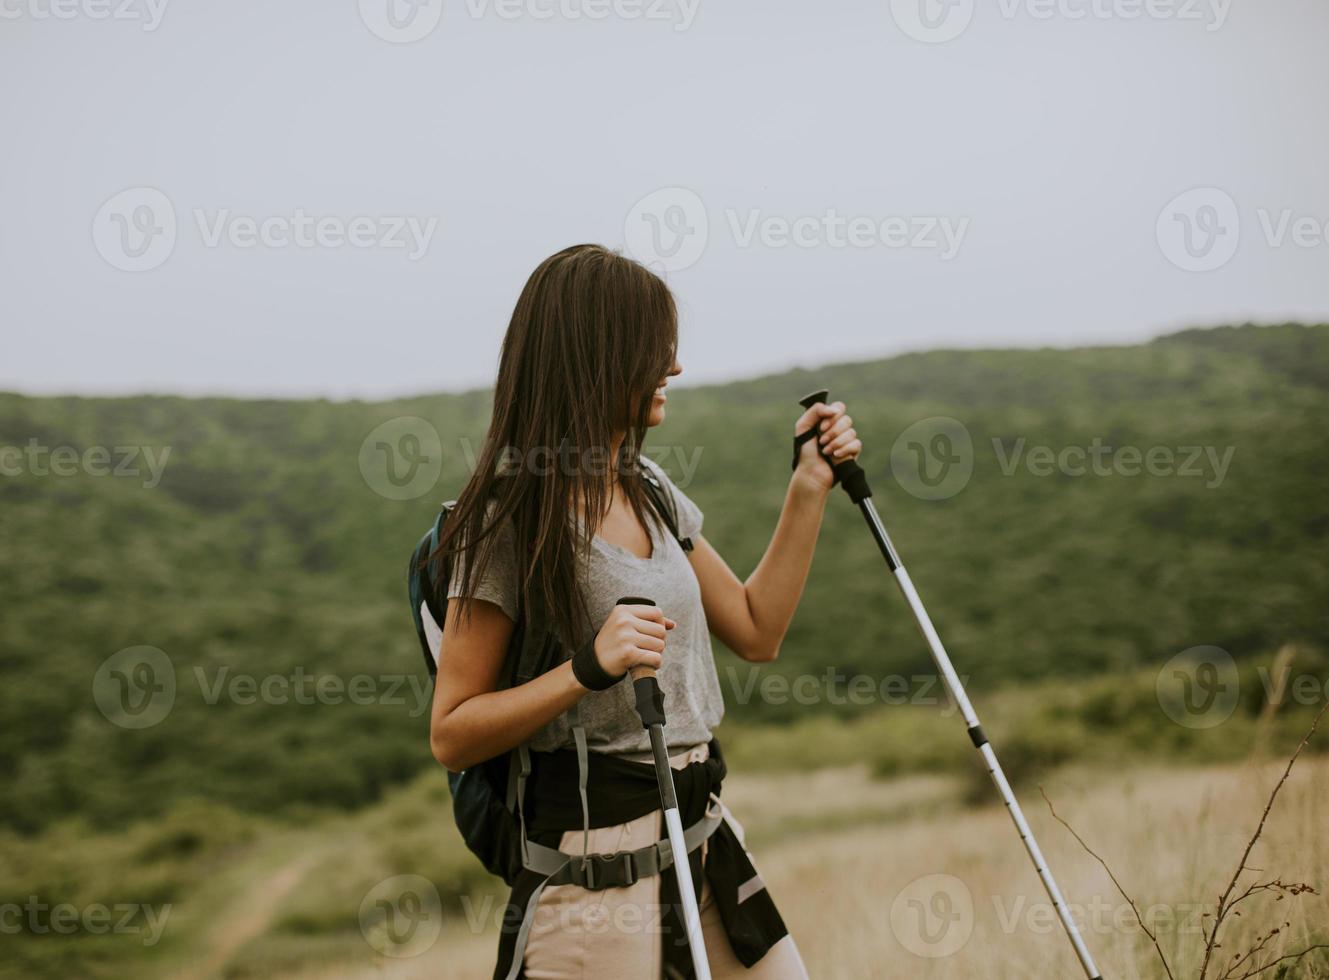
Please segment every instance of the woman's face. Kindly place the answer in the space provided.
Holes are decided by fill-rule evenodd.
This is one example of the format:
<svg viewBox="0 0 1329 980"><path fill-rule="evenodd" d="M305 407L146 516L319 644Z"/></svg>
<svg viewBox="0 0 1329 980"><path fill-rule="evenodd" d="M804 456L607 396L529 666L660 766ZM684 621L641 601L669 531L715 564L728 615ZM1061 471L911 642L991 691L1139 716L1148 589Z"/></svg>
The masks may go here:
<svg viewBox="0 0 1329 980"><path fill-rule="evenodd" d="M669 371L654 391L648 418L647 425L651 427L657 426L663 422L666 414L665 407L667 402L665 391L669 379L680 374L682 370L681 365L676 359Z"/></svg>

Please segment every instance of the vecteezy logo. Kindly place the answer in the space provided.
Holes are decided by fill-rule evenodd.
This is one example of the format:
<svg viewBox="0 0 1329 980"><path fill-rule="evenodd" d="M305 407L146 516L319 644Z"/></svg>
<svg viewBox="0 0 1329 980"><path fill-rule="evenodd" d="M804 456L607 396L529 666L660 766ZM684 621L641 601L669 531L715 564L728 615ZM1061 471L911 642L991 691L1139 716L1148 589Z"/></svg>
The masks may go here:
<svg viewBox="0 0 1329 980"><path fill-rule="evenodd" d="M368 486L383 497L395 500L415 499L432 490L441 474L442 446L437 430L426 420L419 417L407 416L392 419L379 425L366 436L361 445L358 459L361 472Z"/></svg>
<svg viewBox="0 0 1329 980"><path fill-rule="evenodd" d="M368 28L378 37L391 43L404 44L419 41L434 31L440 23L443 12L443 0L359 0L360 16Z"/></svg>
<svg viewBox="0 0 1329 980"><path fill-rule="evenodd" d="M640 199L630 211L625 222L625 236L627 249L638 261L659 271L669 272L682 270L696 263L704 253L709 235L709 223L704 201L694 192L681 186L658 190Z"/></svg>
<svg viewBox="0 0 1329 980"><path fill-rule="evenodd" d="M891 14L897 25L908 36L919 41L932 44L944 43L954 39L964 32L972 21L974 10L974 0L891 0L890 5Z"/></svg>
<svg viewBox="0 0 1329 980"><path fill-rule="evenodd" d="M397 958L405 958L420 955L432 947L438 939L442 929L442 902L438 891L432 882L420 875L399 875L380 882L366 894L360 906L359 919L361 930L367 942L380 954Z"/></svg>
<svg viewBox="0 0 1329 980"><path fill-rule="evenodd" d="M1160 248L1167 259L1181 269L1193 272L1213 271L1227 264L1235 256L1240 240L1240 217L1237 205L1231 196L1219 188L1204 187L1190 190L1179 195L1166 205L1157 219L1156 235Z"/></svg>
<svg viewBox="0 0 1329 980"><path fill-rule="evenodd" d="M892 931L899 942L909 951L923 958L938 958L952 955L964 947L971 937L974 926L974 912L972 896L965 883L952 875L932 874L915 879L897 895L891 907L890 916Z"/></svg>
<svg viewBox="0 0 1329 980"><path fill-rule="evenodd" d="M105 659L94 674L93 685L94 700L102 714L115 725L128 729L141 729L151 727L163 721L172 710L176 692L176 678L173 663L162 650L148 646L136 646L123 649Z"/></svg>
<svg viewBox="0 0 1329 980"><path fill-rule="evenodd" d="M1196 646L1179 653L1166 663L1156 678L1156 696L1165 714L1176 723L1192 729L1206 729L1215 727L1228 719L1236 707L1240 685L1236 663L1227 651L1215 646Z"/></svg>
<svg viewBox="0 0 1329 980"><path fill-rule="evenodd" d="M175 210L169 198L160 190L150 187L138 187L125 190L108 199L97 212L92 225L93 242L102 259L121 271L140 272L157 268L169 258L176 244L177 230Z"/></svg>
<svg viewBox="0 0 1329 980"><path fill-rule="evenodd" d="M931 417L912 424L901 433L892 446L890 471L903 488L916 497L929 500L947 499L957 494L967 485L972 475L974 460L973 443L967 428L958 420L948 417Z"/></svg>

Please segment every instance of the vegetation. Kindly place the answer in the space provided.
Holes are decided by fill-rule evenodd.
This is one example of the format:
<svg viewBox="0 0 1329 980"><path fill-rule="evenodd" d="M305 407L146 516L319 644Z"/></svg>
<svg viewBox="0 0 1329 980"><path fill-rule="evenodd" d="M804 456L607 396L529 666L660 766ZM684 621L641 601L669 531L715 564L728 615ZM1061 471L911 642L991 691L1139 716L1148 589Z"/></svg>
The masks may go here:
<svg viewBox="0 0 1329 980"><path fill-rule="evenodd" d="M483 435L488 403L477 393L372 404L139 397L114 399L0 397L0 446L170 448L157 487L139 458L140 477L21 474L0 478L0 588L6 604L0 623L0 715L10 736L0 745L0 821L27 834L72 814L112 827L159 813L192 796L267 815L360 807L433 765L425 740L428 694L403 600L404 557L438 505L465 481L468 453ZM1322 642L1329 599L1329 513L1324 494L1329 466L1329 326L1191 331L1138 347L1069 350L932 352L681 392L652 445L681 483L686 461L700 460L687 490L707 513L705 533L742 575L759 558L782 500L795 398L825 380L846 400L868 445L865 459L884 518L960 668L979 690L1050 677L1083 677L1156 665L1194 644L1218 644L1242 661L1291 640ZM926 675L931 663L857 513L839 497L832 501L807 594L775 670L788 677ZM1232 447L1226 476L1079 476L1006 473L992 443L1088 447L1095 438L1115 447ZM940 414L958 418L973 436L973 476L956 495L935 502L912 497L890 476L891 442L913 422ZM363 440L384 420L413 415L429 420L442 437L442 473L433 492L403 502L374 493L356 461ZM173 663L177 691L170 715L152 727L128 730L109 724L90 695L95 673L107 656L137 644L159 648ZM773 724L821 710L842 718L855 707L754 697L745 664L719 653L732 718ZM268 696L245 697L244 679L269 680ZM331 693L309 696L320 676Z"/></svg>
<svg viewBox="0 0 1329 980"><path fill-rule="evenodd" d="M446 781L427 771L353 814L278 822L213 804L189 803L120 831L105 831L80 818L64 819L33 839L0 833L0 904L146 905L165 926L156 939L139 913L129 934L61 937L32 932L6 938L0 978L158 976L206 978L198 963L216 958L230 980L276 976L352 977L369 970L375 953L360 931L361 900L380 883L400 875L423 875L437 891L445 936L429 953L446 976L488 976L503 889L465 849L449 820ZM1063 941L1043 930L1008 936L995 916L1043 900L985 772L955 718L942 709L902 706L866 711L846 724L823 712L790 724L749 726L727 722L723 736L733 777L725 783L725 799L738 816L797 933L823 959L816 975L858 976L823 937L857 932L861 921L835 921L820 904L826 893L800 883L832 875L815 856L835 867L851 862L848 840L877 856L881 877L854 883L853 894L875 907L923 872L959 875L975 890L992 889L979 923L987 948L1001 947L1014 964L1061 962ZM1230 719L1213 729L1191 729L1161 720L1150 673L1085 682L1050 681L980 697L982 717L1072 901L1117 901L1113 887L1060 829L1047 822L1035 785L1045 785L1078 828L1114 844L1112 864L1128 883L1148 883L1154 900L1189 910L1210 899L1207 874L1236 860L1222 848L1247 826L1225 823L1269 790L1263 774L1304 735L1316 706L1291 704L1269 717L1255 695L1242 699ZM1308 744L1313 784L1294 779L1298 810L1271 818L1281 870L1322 887L1329 879L1321 848L1310 846L1329 784L1323 738ZM1139 963L1139 977L1162 977L1139 933L1135 945L1103 931L1127 913L1113 905L1114 919L1099 921L1093 945L1107 964ZM1172 849L1179 815L1208 822L1208 834L1170 879L1139 860ZM1298 903L1296 941L1320 938L1314 924L1327 907L1322 895ZM879 929L856 957L909 957ZM1184 961L1197 934L1175 932L1166 938L1168 954ZM982 828L977 857L956 828ZM1325 673L1326 663L1307 659L1299 674ZM789 793L794 777L807 792ZM263 910L252 931L241 928Z"/></svg>
<svg viewBox="0 0 1329 980"><path fill-rule="evenodd" d="M211 935L216 897L242 898L259 873L304 854L288 894L271 891L272 915L255 936L236 926L230 976L286 974L317 949L331 962L365 947L356 923L357 896L388 874L426 874L450 908L493 889L448 826L446 785L427 749L428 688L405 608L405 557L443 499L460 488L485 427L488 395L473 392L371 404L146 397L102 399L0 397L0 559L0 720L0 902L174 904L174 923L151 948L89 933L59 944L38 933L7 939L0 976L118 976L147 959L173 963ZM650 450L706 512L705 534L742 575L759 559L782 502L796 398L824 383L847 402L868 447L864 458L882 514L1015 782L1026 787L1058 767L1229 764L1291 739L1325 695L1329 535L1329 325L1187 331L1143 346L1070 350L930 352L679 392ZM990 803L990 789L932 674L929 657L855 510L836 494L804 601L778 662L755 673L728 653L716 652L730 713L722 732L731 766L757 784L769 773L853 770L909 786L937 771L962 777L919 799L863 788L862 805L754 822L752 835L773 845L810 827L844 829L931 812L987 826L963 807ZM1220 646L1237 660L1242 695L1230 721L1211 731L1167 722L1154 687L1163 662L1196 645ZM441 475L427 493L390 500L357 460L378 425L409 415L429 421L442 441ZM146 728L113 725L99 704L108 657L139 645L161 650L176 684L169 711ZM908 453L891 446L914 423L941 415L960 421L971 442L972 476L954 493L933 501L912 495ZM1029 465L1032 448L1088 447L1170 448L1175 468L1198 446L1197 475L1132 475L1129 462L1097 475ZM1270 719L1264 708L1271 656L1287 641L1301 648L1296 670L1315 690ZM29 452L60 447L79 456L104 446L113 468L135 446L137 475L100 475L84 462L64 477ZM164 465L155 479L142 449Z"/></svg>

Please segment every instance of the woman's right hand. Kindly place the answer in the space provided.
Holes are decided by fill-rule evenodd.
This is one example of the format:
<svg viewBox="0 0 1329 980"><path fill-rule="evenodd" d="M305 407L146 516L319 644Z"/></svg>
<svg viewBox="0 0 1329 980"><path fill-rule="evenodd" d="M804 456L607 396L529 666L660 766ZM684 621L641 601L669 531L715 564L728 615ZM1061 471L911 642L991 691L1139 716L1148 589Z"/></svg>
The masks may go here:
<svg viewBox="0 0 1329 980"><path fill-rule="evenodd" d="M610 676L620 677L633 668L642 667L658 670L661 666L667 631L674 628L676 624L654 605L621 605L614 607L596 637L594 647L597 661Z"/></svg>

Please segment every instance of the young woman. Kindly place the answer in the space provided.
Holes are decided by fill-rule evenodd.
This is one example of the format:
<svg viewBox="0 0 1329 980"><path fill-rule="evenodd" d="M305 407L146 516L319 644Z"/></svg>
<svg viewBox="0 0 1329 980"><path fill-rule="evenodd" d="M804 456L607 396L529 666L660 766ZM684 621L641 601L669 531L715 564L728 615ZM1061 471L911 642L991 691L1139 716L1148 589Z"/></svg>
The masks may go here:
<svg viewBox="0 0 1329 980"><path fill-rule="evenodd" d="M743 846L743 829L715 795L725 770L712 736L724 710L709 634L747 662L774 661L803 590L833 477L818 448L836 459L856 458L862 446L842 403L813 406L796 421L793 434L822 430L800 449L777 525L763 557L746 581L740 580L701 534L702 512L639 452L645 430L665 420L668 380L678 375L676 307L664 282L641 265L593 244L553 254L534 271L518 300L502 349L490 429L474 473L446 524L441 549L455 556L432 711L431 740L434 756L451 771L463 770L528 743L533 766L523 808L530 837L571 855L637 852L663 837L648 738L635 711L631 684L614 682L635 667L655 667L665 698L668 742L685 824L709 815L717 827L690 858L697 876L707 950L714 977L806 978L799 952ZM677 918L674 873L644 874L629 869L614 888L557 884L528 871L515 887L495 976L538 980L655 978L691 974L685 934ZM575 656L527 681L506 687L500 680L515 622L540 608L551 633ZM589 748L588 804L580 801L573 727L580 725ZM675 510L676 537L653 505L645 482L653 477ZM649 596L655 604L617 605L623 596Z"/></svg>

